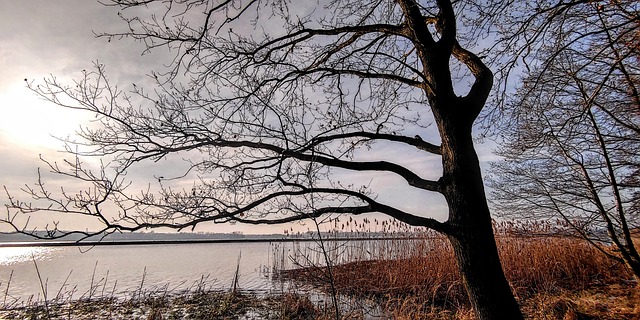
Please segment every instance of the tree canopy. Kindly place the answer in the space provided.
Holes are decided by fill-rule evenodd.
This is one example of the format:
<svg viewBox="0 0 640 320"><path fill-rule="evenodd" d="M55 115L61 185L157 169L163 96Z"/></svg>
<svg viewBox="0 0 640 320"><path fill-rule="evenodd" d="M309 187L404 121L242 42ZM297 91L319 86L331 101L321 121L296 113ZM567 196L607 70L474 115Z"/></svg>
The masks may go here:
<svg viewBox="0 0 640 320"><path fill-rule="evenodd" d="M454 96L454 82L446 64L441 72L423 61L429 57L421 46L446 46L458 65L465 66L477 77L464 100L475 102L467 117L471 123L482 108L491 84L491 73L475 55L461 47L455 38L455 22L445 26L438 5L399 6L382 0L372 4L337 1L322 7L310 2L295 6L285 1L225 1L215 6L205 1L114 1L128 27L124 33L99 35L108 39L125 37L144 42L148 50L166 48L175 53L171 66L151 73L152 89L134 83L131 90L122 89L110 79L105 66L97 63L72 85L50 78L39 84L30 82L30 87L40 96L56 104L93 113L99 123L84 127L78 134L80 139L69 143L84 146L77 153L72 145L68 149L79 158L60 164L48 162L51 170L93 184L93 191L54 200L61 210L94 217L106 227L100 231L137 229L158 226L186 228L205 221L256 223L281 223L332 212L349 213L382 212L404 222L444 231L447 225L424 216L426 212L407 212L376 201L374 189L331 180L334 170L379 171L396 174L413 187L430 191L443 192L437 178L426 178L404 166L388 161L370 161L362 151L377 143L405 145L428 154L441 155L438 137L429 142L422 139L433 120L428 101L438 99L436 89ZM180 176L157 176L158 190L132 194L127 191L126 172L140 163L153 163L175 154L186 154L188 166ZM84 167L83 157L97 156L109 160L99 172ZM193 186L177 189L171 182L181 178L197 180ZM49 198L49 194L38 188L29 189L35 198ZM118 215L99 209L115 203ZM309 196L315 196L315 208L309 208Z"/></svg>
<svg viewBox="0 0 640 320"><path fill-rule="evenodd" d="M504 43L521 52L517 59L524 65L522 80L515 94L507 99L509 114L504 116L505 140L498 153L506 158L494 166L492 183L495 199L503 216L529 220L557 218L604 251L603 243L613 242L620 254L613 257L627 262L636 275L640 275L640 258L633 242L632 232L640 227L638 174L640 170L640 102L638 91L640 80L640 24L639 17L640 7L636 1L614 1L608 2L573 1L560 4L537 3L525 8L525 12L531 12L531 18L512 27L513 32L505 34Z"/></svg>

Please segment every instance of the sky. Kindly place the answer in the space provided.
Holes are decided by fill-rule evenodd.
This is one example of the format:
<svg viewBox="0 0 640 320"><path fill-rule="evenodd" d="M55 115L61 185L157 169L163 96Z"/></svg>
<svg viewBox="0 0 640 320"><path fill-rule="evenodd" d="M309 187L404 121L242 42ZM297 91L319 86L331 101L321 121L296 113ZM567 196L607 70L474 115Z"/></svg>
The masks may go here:
<svg viewBox="0 0 640 320"><path fill-rule="evenodd" d="M54 137L71 137L82 124L86 125L92 119L88 115L61 108L41 100L26 88L25 80L38 82L52 75L64 82L70 82L81 75L81 70L90 68L95 61L105 64L110 77L120 86L125 87L141 80L152 70L169 58L163 51L157 51L142 56L142 45L126 40L108 42L102 38L96 38L93 32L113 31L123 26L114 8L106 8L95 1L83 0L2 0L0 4L0 59L0 184L16 195L24 184L33 184L37 178L37 168L42 166L39 156L52 160L61 160L64 156L62 142ZM381 199L389 203L424 212L441 220L446 218L446 206L441 198L435 195L406 188L406 183L400 179L391 179L387 177L367 178L381 193ZM264 227L244 226L215 226L207 225L196 229L200 231L261 233L282 232L283 226ZM428 172L438 178L438 168L428 167L417 151L407 151L404 155L405 164L419 171ZM478 145L478 150L484 169L493 157L490 151L491 145ZM371 156L379 156L398 151L381 148L373 151ZM152 177L157 171L137 172L138 176ZM303 231L310 227L306 225L294 225L295 230ZM7 200L3 193L0 197L0 204ZM438 159L430 159L431 163L437 163Z"/></svg>
<svg viewBox="0 0 640 320"><path fill-rule="evenodd" d="M64 81L78 77L82 69L91 67L93 60L108 64L113 73L132 74L144 74L148 68L141 66L140 47L122 42L107 46L107 40L94 38L92 30L107 30L118 21L116 13L101 6L97 2L72 0L54 1L30 0L26 1L0 1L0 30L5 31L0 34L0 131L0 148L3 166L0 170L3 185L23 183L26 177L33 176L34 166L38 161L38 155L55 155L62 147L62 143L51 136L65 137L73 134L80 124L89 119L86 115L59 108L44 102L27 89L25 81L40 81L51 74Z"/></svg>

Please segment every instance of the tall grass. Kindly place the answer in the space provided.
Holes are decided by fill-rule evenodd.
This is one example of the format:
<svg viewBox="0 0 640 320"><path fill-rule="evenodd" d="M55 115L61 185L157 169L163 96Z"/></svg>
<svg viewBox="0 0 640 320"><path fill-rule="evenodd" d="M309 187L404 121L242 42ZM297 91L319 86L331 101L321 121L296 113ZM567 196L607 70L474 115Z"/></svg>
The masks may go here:
<svg viewBox="0 0 640 320"><path fill-rule="evenodd" d="M468 300L453 255L452 249L446 237L427 230L405 227L392 221L384 222L384 230L377 233L378 239L342 242L329 242L332 247L330 251L334 264L333 280L339 294L373 298L384 302L390 310L395 310L394 318L403 318L400 314L439 310L468 310ZM504 271L516 296L521 300L537 294L583 289L601 284L616 283L632 278L632 274L624 265L611 259L588 243L575 237L564 236L558 237L549 235L548 224L530 224L526 233L521 227L505 223L495 226L496 239ZM313 247L297 244L291 252L291 259L295 262L292 267L282 272L283 277L323 287L322 279L316 277L322 264ZM357 227L371 229L367 225ZM341 235L345 232L338 230Z"/></svg>

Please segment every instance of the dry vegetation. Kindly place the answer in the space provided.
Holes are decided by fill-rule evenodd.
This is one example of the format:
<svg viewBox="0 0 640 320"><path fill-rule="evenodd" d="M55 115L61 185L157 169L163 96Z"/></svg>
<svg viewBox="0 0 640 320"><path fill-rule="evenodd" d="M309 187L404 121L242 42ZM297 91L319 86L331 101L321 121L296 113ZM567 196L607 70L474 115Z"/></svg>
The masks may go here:
<svg viewBox="0 0 640 320"><path fill-rule="evenodd" d="M88 320L103 319L107 320L118 319L165 320L196 319L251 319L280 320L315 319L323 315L307 296L290 294L266 297L259 297L237 293L205 292L186 294L162 297L149 297L144 299L123 301L111 299L78 300L62 304L54 304L46 306L42 304L35 304L24 307L0 310L0 319L84 319Z"/></svg>
<svg viewBox="0 0 640 320"><path fill-rule="evenodd" d="M528 224L529 233L515 232L514 225L504 224L496 227L497 240L506 275L527 317L534 319L640 319L640 290L637 286L630 271L622 264L611 259L581 239L566 236L562 237L542 236L549 231L547 224ZM468 319L473 318L466 296L453 259L453 253L445 238L434 233L422 231L419 239L405 239L361 241L333 246L328 254L334 258L341 257L332 269L335 287L340 294L347 296L374 299L381 304L388 317L395 319L417 319L421 318ZM316 265L314 258L319 253L310 249L303 250L297 254L297 260L306 262L307 266L284 271L281 276L324 288L328 287L325 268ZM395 233L390 228L385 230L385 236L416 234L416 230Z"/></svg>

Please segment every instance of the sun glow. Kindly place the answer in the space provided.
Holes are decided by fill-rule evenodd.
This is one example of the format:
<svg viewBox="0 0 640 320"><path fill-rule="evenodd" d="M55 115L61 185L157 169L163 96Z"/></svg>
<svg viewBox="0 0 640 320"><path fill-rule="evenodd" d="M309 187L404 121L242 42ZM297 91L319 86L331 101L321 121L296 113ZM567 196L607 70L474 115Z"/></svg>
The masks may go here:
<svg viewBox="0 0 640 320"><path fill-rule="evenodd" d="M73 110L69 110L41 100L25 87L13 86L0 92L0 143L12 145L19 148L46 149L61 149L63 143L56 138L63 138L72 137L81 124L86 124L89 116Z"/></svg>

